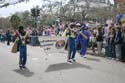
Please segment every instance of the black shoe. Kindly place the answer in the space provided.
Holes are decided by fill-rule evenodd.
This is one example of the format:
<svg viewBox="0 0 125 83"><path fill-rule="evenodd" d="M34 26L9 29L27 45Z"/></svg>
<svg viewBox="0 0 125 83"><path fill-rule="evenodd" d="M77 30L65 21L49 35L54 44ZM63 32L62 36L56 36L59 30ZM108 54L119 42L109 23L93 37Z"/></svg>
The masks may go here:
<svg viewBox="0 0 125 83"><path fill-rule="evenodd" d="M22 68L26 69L26 66L22 66Z"/></svg>
<svg viewBox="0 0 125 83"><path fill-rule="evenodd" d="M74 59L71 60L74 62L76 62L76 60Z"/></svg>
<svg viewBox="0 0 125 83"><path fill-rule="evenodd" d="M22 69L23 68L22 65L19 65L19 68Z"/></svg>

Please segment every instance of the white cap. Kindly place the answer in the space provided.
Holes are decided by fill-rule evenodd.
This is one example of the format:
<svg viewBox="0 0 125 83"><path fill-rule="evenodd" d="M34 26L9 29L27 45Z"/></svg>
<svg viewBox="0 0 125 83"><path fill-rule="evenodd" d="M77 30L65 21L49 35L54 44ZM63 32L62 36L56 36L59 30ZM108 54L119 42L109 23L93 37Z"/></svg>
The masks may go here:
<svg viewBox="0 0 125 83"><path fill-rule="evenodd" d="M80 26L82 24L78 23L77 22L76 26Z"/></svg>

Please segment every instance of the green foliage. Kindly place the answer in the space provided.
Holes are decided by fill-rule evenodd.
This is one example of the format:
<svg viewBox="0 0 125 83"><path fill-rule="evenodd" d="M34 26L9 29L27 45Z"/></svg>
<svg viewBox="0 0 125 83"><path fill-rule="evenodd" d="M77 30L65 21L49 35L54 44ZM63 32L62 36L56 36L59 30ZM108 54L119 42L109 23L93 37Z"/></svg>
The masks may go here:
<svg viewBox="0 0 125 83"><path fill-rule="evenodd" d="M50 25L54 24L56 18L52 15L44 15L41 19L41 25L47 25L45 26Z"/></svg>
<svg viewBox="0 0 125 83"><path fill-rule="evenodd" d="M12 14L10 21L12 28L17 29L19 27L20 23L21 22L20 17L15 14L13 16Z"/></svg>
<svg viewBox="0 0 125 83"><path fill-rule="evenodd" d="M35 27L35 22L29 11L26 11L22 12L17 12L16 14L20 19L20 25L23 25L26 29L28 26Z"/></svg>
<svg viewBox="0 0 125 83"><path fill-rule="evenodd" d="M21 20L21 25L23 25L24 27L28 27L26 26L30 25L31 21L30 17L31 18L29 15L31 14L27 11L23 12L18 13L21 15L19 16Z"/></svg>
<svg viewBox="0 0 125 83"><path fill-rule="evenodd" d="M10 23L9 18L0 18L0 29L5 29L10 28Z"/></svg>

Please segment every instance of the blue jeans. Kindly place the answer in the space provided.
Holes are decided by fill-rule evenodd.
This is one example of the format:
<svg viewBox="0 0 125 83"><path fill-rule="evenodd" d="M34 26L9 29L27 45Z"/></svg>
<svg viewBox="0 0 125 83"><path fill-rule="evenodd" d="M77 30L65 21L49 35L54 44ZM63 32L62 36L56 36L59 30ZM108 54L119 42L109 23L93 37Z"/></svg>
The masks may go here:
<svg viewBox="0 0 125 83"><path fill-rule="evenodd" d="M80 40L81 47L80 54L81 56L85 56L86 52L87 45L87 41L85 40Z"/></svg>
<svg viewBox="0 0 125 83"><path fill-rule="evenodd" d="M125 43L122 43L121 48L121 61L124 62L125 62L125 49L124 51L125 47Z"/></svg>
<svg viewBox="0 0 125 83"><path fill-rule="evenodd" d="M69 52L68 59L72 59L75 58L76 50L76 45L75 38L69 38Z"/></svg>
<svg viewBox="0 0 125 83"><path fill-rule="evenodd" d="M119 44L115 45L116 58L117 59L119 59L120 61L121 57L121 44Z"/></svg>
<svg viewBox="0 0 125 83"><path fill-rule="evenodd" d="M20 55L20 59L19 64L22 65L26 65L27 57L27 47L25 46L21 46L19 47Z"/></svg>
<svg viewBox="0 0 125 83"><path fill-rule="evenodd" d="M107 47L107 57L115 58L115 45L113 43L109 43Z"/></svg>

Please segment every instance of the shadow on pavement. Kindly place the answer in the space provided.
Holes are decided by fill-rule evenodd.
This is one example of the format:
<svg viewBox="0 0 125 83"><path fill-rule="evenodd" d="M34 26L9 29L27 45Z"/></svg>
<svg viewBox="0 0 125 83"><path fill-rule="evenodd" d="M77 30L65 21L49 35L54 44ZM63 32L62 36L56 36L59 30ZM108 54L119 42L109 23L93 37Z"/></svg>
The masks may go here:
<svg viewBox="0 0 125 83"><path fill-rule="evenodd" d="M30 77L34 75L35 74L28 69L23 70L19 69L14 69L16 70L12 70L15 72L26 77Z"/></svg>
<svg viewBox="0 0 125 83"><path fill-rule="evenodd" d="M98 55L92 52L87 52L87 54L95 56L96 56Z"/></svg>
<svg viewBox="0 0 125 83"><path fill-rule="evenodd" d="M84 58L90 61L93 61L100 62L100 59L92 58L88 57Z"/></svg>
<svg viewBox="0 0 125 83"><path fill-rule="evenodd" d="M87 52L87 54L98 57L105 57L105 54L101 53L103 54L99 55L96 53L91 52Z"/></svg>
<svg viewBox="0 0 125 83"><path fill-rule="evenodd" d="M51 72L55 71L66 70L76 68L81 68L92 69L90 66L81 64L76 62L76 63L71 64L69 63L65 63L53 64L48 67L45 72Z"/></svg>

